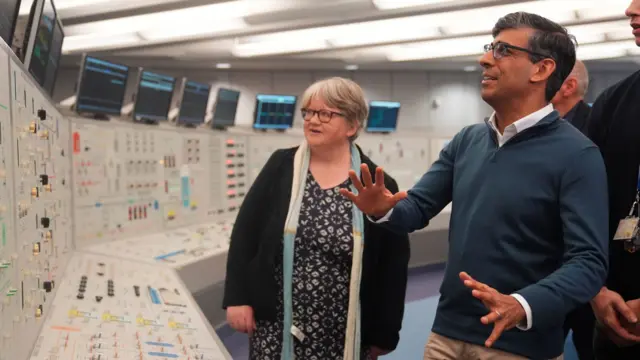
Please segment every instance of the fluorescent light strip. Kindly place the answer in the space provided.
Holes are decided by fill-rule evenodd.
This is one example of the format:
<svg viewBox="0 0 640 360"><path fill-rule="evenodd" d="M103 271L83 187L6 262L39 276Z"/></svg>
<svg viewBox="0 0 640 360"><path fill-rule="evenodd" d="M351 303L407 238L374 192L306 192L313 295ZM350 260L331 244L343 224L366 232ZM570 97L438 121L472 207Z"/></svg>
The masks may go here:
<svg viewBox="0 0 640 360"><path fill-rule="evenodd" d="M203 22L197 21L189 26L179 26L181 27L166 26L158 28L149 29L139 32L140 36L146 40L152 41L184 39L195 36L201 36L212 35L227 31L238 30L246 27L247 25L243 20L236 18L232 18L228 19L223 19L212 22L208 21Z"/></svg>
<svg viewBox="0 0 640 360"><path fill-rule="evenodd" d="M78 35L65 37L63 44L62 53L67 54L78 51L96 50L101 49L107 49L122 46L129 46L138 44L142 41L138 35L129 33L123 34L100 34Z"/></svg>
<svg viewBox="0 0 640 360"><path fill-rule="evenodd" d="M422 43L411 46L402 46L391 47L387 57L389 61L398 62L436 59L456 57L475 56L481 56L484 52L476 50L492 40L490 36L486 37L479 36L477 37L472 37L442 40L436 40ZM581 60L588 60L614 58L627 56L640 55L640 48L637 47L634 41L625 41L585 44L577 48L577 58Z"/></svg>
<svg viewBox="0 0 640 360"><path fill-rule="evenodd" d="M492 35L483 35L471 37L430 41L411 45L397 46L389 52L387 56L388 60L394 62L418 60L464 56L470 56L482 53L483 46L493 40Z"/></svg>
<svg viewBox="0 0 640 360"><path fill-rule="evenodd" d="M252 43L244 44L241 46L237 46L232 50L232 54L237 57L248 57L269 55L282 54L290 54L299 52L323 50L328 48L327 42L323 40L317 40L311 39L303 42L289 41L275 41Z"/></svg>
<svg viewBox="0 0 640 360"><path fill-rule="evenodd" d="M583 60L610 59L633 55L639 53L637 45L634 41L620 41L618 42L613 42L589 45L578 48L577 53L578 59Z"/></svg>
<svg viewBox="0 0 640 360"><path fill-rule="evenodd" d="M453 2L455 0L372 0L373 4L380 10L386 10L402 8L422 6L438 4L447 3Z"/></svg>
<svg viewBox="0 0 640 360"><path fill-rule="evenodd" d="M105 20L69 26L65 28L65 32L69 35L92 34L108 33L116 29L120 32L126 32L130 33L141 32L153 29L158 29L167 28L178 29L185 27L201 26L198 22L213 23L219 20L227 18L236 18L240 16L240 8L235 1L217 4L201 6L177 10ZM226 12L230 16L223 16Z"/></svg>
<svg viewBox="0 0 640 360"><path fill-rule="evenodd" d="M85 7L95 5L103 4L108 2L112 2L114 0L58 0L54 2L57 11L80 7ZM21 5L19 9L19 15L22 16L29 15L33 1L22 1Z"/></svg>

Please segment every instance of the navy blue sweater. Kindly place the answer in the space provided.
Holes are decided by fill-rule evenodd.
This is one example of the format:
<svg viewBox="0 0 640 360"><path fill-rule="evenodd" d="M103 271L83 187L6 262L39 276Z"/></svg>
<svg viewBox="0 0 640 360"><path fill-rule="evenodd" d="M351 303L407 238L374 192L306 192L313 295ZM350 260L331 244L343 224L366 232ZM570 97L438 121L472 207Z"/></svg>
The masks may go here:
<svg viewBox="0 0 640 360"><path fill-rule="evenodd" d="M562 355L564 342L563 326L565 314L594 297L604 283L607 274L608 214L607 183L603 159L595 145L554 111L532 127L519 133L499 148L495 134L488 124L478 124L463 128L441 152L439 159L408 193L408 197L397 204L385 225L396 231L409 232L422 228L451 201L452 207L449 235L449 256L433 330L438 334L482 346L494 328L480 323L480 318L490 312L481 302L474 298L459 278L459 273L464 270L477 280L485 283L506 295L517 293L524 297L532 309L532 328L526 331L515 328L505 332L493 347L532 359L548 359Z"/></svg>

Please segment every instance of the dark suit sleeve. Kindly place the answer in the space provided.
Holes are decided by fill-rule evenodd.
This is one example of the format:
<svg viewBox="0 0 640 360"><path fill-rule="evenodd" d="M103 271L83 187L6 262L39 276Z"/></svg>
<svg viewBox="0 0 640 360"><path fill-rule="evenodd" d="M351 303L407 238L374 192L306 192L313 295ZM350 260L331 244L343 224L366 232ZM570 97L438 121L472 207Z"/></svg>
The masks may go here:
<svg viewBox="0 0 640 360"><path fill-rule="evenodd" d="M376 276L378 287L375 329L373 333L372 344L380 348L391 351L395 349L399 341L404 312L408 272L408 266L410 255L409 237L407 233L396 233L380 225L373 225L381 243L380 257L376 271ZM397 183L392 178L385 175L386 187L393 193L398 193Z"/></svg>
<svg viewBox="0 0 640 360"><path fill-rule="evenodd" d="M230 306L250 305L250 300L248 288L247 268L249 263L256 255L262 230L266 221L265 208L270 201L269 196L271 194L272 180L276 178L283 156L283 150L276 150L271 156L255 180L247 194L238 212L231 235L227 262L223 306L224 310Z"/></svg>
<svg viewBox="0 0 640 360"><path fill-rule="evenodd" d="M606 115L607 113L606 109L609 97L609 90L605 90L596 100L593 104L587 123L587 136L602 150L603 145L604 147L608 134L608 120Z"/></svg>

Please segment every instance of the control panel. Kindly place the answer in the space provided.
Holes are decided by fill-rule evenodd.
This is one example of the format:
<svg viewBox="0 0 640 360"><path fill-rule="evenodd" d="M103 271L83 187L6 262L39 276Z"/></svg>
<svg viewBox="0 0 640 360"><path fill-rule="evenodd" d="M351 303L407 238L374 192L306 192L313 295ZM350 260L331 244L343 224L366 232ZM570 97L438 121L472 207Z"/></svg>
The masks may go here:
<svg viewBox="0 0 640 360"><path fill-rule="evenodd" d="M19 270L17 262L17 252L14 226L13 209L15 208L13 196L12 158L11 113L11 96L8 91L1 91L0 96L0 359L9 360L14 353L15 349L12 345L15 324L13 319L16 315L20 316L22 312L18 291L18 276ZM0 52L0 78L1 84L9 85L9 56L4 52Z"/></svg>
<svg viewBox="0 0 640 360"><path fill-rule="evenodd" d="M265 134L251 136L250 141L250 174L251 184L256 179L263 167L267 162L270 157L276 150L294 147L299 145L304 139L302 135L282 134L265 133Z"/></svg>
<svg viewBox="0 0 640 360"><path fill-rule="evenodd" d="M222 232L224 221L186 227L160 233L146 235L138 237L103 243L90 247L87 251L150 263L158 263L174 268L178 268L192 262L201 260L209 256L228 250L230 231L230 227L225 227L229 232Z"/></svg>
<svg viewBox="0 0 640 360"><path fill-rule="evenodd" d="M66 270L64 279L61 283L54 304L46 316L43 327L31 354L31 360L140 359L144 360L163 359L183 359L223 360L230 357L188 292L175 273L169 268L95 254L75 253Z"/></svg>
<svg viewBox="0 0 640 360"><path fill-rule="evenodd" d="M210 201L211 206L209 214L213 216L233 216L239 208L250 185L251 180L248 171L247 161L248 155L247 151L248 145L247 136L237 135L215 134L211 138L209 149L210 161L211 186Z"/></svg>
<svg viewBox="0 0 640 360"><path fill-rule="evenodd" d="M205 221L209 207L208 196L211 175L209 145L210 135L127 123L97 123L75 118L72 125L72 148L73 154L75 207L76 217L84 219L75 226L76 245L80 248L107 241L138 236ZM220 167L213 170L220 173Z"/></svg>
<svg viewBox="0 0 640 360"><path fill-rule="evenodd" d="M49 99L34 83L14 57L8 56L8 70L5 61L2 65L9 75L9 79L4 79L10 90L3 93L4 101L9 101L11 114L3 126L3 139L10 133L11 157L8 173L11 178L13 195L10 210L3 215L13 218L4 223L5 240L2 264L12 270L0 269L10 277L1 286L6 289L3 294L3 348L0 353L8 359L25 359L41 324L41 316L50 308L60 271L73 250L71 226L71 182L69 145L69 124L60 114ZM7 166L8 146L3 145L4 166ZM4 322L11 316L11 323ZM11 244L8 237L15 239Z"/></svg>
<svg viewBox="0 0 640 360"><path fill-rule="evenodd" d="M398 136L378 134L363 134L355 141L361 148L364 154L368 156L375 164L381 167L391 176L396 180L400 190L408 190L416 183L429 168L432 164L430 156L429 140L423 137L411 136Z"/></svg>

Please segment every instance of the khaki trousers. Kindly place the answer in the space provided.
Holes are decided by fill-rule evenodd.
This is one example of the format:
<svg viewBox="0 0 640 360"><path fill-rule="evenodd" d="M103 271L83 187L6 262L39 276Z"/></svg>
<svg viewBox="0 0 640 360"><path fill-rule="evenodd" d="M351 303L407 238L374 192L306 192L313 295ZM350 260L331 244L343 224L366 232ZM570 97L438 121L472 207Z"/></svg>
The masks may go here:
<svg viewBox="0 0 640 360"><path fill-rule="evenodd" d="M526 358L521 356L512 354L499 350L489 348L452 339L433 333L431 333L424 352L424 360L526 360ZM562 355L552 360L563 360Z"/></svg>

